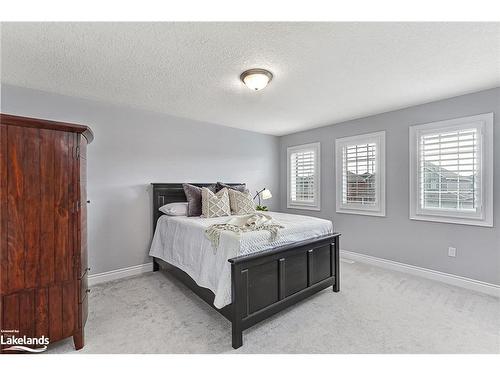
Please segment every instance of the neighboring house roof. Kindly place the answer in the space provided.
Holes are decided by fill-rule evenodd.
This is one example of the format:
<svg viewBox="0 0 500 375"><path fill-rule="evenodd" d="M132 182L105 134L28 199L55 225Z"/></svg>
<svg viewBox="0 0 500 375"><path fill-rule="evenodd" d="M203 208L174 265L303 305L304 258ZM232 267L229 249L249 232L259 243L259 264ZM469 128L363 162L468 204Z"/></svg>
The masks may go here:
<svg viewBox="0 0 500 375"><path fill-rule="evenodd" d="M355 173L349 171L347 172L348 176L348 180L350 183L357 182L366 182L369 180L374 178L374 174L373 174L366 172L364 173L359 175Z"/></svg>
<svg viewBox="0 0 500 375"><path fill-rule="evenodd" d="M456 180L460 179L461 182L473 182L474 176L472 175L468 176L464 176L440 166L427 162L425 164L425 168L430 171L435 173L449 180ZM367 172L359 175L353 172L348 171L347 174L349 183L363 182L367 182L375 177L375 175Z"/></svg>
<svg viewBox="0 0 500 375"><path fill-rule="evenodd" d="M446 178L446 179L457 180L458 180L459 177L461 181L465 181L467 180L472 181L474 176L463 176L458 174L458 173L448 170L445 168L434 164L430 162L426 162L424 166L428 171L434 172Z"/></svg>

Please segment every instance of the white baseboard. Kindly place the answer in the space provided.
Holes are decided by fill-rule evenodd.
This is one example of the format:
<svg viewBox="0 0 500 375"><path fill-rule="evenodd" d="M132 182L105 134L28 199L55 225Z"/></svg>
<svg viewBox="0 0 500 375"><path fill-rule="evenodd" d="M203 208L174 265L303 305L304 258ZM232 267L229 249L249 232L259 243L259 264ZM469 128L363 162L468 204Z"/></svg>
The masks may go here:
<svg viewBox="0 0 500 375"><path fill-rule="evenodd" d="M377 266L388 269L410 274L460 287L498 297L500 297L500 285L493 284L477 280L433 270L411 265L380 258L345 250L340 250L341 258L348 259Z"/></svg>
<svg viewBox="0 0 500 375"><path fill-rule="evenodd" d="M137 275L153 271L153 262L129 267L128 267L106 272L90 275L88 279L89 286L111 281L123 278Z"/></svg>
<svg viewBox="0 0 500 375"><path fill-rule="evenodd" d="M358 262L374 265L383 268L397 271L414 275L460 287L498 297L500 297L500 285L485 282L460 276L398 262L345 250L340 250L342 260L360 261ZM150 272L153 270L153 262L115 270L92 275L89 275L89 286Z"/></svg>

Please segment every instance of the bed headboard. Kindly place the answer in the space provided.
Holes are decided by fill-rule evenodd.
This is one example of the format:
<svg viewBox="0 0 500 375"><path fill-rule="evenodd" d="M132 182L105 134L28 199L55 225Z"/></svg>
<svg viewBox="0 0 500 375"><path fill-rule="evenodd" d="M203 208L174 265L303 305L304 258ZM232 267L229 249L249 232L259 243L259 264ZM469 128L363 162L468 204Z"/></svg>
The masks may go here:
<svg viewBox="0 0 500 375"><path fill-rule="evenodd" d="M186 197L181 183L152 183L153 191L153 234L156 227L157 222L160 216L165 215L159 211L160 207L168 203L182 202L186 202ZM216 183L189 183L199 187L206 187ZM239 185L242 183L228 183L229 186Z"/></svg>

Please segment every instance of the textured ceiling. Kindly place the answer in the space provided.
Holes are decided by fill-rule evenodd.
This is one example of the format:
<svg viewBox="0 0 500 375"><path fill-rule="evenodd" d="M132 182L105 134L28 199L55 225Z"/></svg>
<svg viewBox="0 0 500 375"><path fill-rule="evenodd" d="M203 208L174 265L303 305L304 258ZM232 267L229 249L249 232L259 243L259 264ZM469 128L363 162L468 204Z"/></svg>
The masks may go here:
<svg viewBox="0 0 500 375"><path fill-rule="evenodd" d="M142 108L188 118L270 134L280 135L493 87L500 85L500 23L148 23L2 23L1 79L4 83ZM266 89L253 93L239 81L240 72L253 67L266 68L274 73L274 79Z"/></svg>

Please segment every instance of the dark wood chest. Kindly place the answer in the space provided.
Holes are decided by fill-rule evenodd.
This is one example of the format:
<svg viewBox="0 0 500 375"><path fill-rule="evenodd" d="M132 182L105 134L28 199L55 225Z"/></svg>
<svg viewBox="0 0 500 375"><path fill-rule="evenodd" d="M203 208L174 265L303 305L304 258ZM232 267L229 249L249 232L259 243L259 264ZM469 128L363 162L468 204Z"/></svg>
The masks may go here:
<svg viewBox="0 0 500 375"><path fill-rule="evenodd" d="M88 312L87 283L88 271L87 254L86 165L87 145L93 138L91 130L86 126L1 114L0 139L0 326L4 336L48 337L51 343L73 336L76 350L84 346L84 329Z"/></svg>

